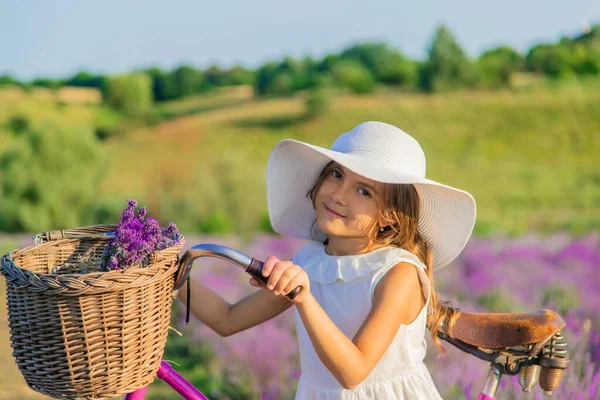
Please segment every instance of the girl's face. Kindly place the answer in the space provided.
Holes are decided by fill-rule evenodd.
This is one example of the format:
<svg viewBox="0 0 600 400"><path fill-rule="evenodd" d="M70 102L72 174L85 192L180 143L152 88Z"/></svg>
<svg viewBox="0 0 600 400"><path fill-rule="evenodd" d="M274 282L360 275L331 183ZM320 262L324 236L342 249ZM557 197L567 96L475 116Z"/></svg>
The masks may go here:
<svg viewBox="0 0 600 400"><path fill-rule="evenodd" d="M382 188L382 184L356 174L338 164L333 164L329 169L315 197L315 207L318 227L329 237L330 241L340 239L358 239L357 243L368 244L375 237L380 226L379 221L378 202L377 200Z"/></svg>

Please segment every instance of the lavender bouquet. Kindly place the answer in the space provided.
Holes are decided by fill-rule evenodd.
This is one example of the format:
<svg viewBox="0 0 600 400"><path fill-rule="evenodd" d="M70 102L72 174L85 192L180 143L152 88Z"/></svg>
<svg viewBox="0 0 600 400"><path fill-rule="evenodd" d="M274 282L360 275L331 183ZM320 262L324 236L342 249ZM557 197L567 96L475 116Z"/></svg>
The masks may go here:
<svg viewBox="0 0 600 400"><path fill-rule="evenodd" d="M109 243L103 253L100 267L102 271L123 270L136 265L143 267L148 266L152 261L152 255L157 250L162 250L177 244L181 237L175 224L170 222L167 228L161 228L157 220L147 216L147 208L142 206L136 214L137 201L132 199L128 199L128 206L122 214L122 218L114 234L114 238Z"/></svg>

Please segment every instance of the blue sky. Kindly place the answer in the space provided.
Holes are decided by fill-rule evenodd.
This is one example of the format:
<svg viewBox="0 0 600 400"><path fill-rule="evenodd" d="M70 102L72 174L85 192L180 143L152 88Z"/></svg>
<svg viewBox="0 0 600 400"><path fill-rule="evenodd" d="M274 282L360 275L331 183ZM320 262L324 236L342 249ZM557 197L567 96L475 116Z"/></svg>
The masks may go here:
<svg viewBox="0 0 600 400"><path fill-rule="evenodd" d="M336 52L351 44L363 41L384 41L400 49L411 58L423 58L436 25L443 22L450 28L469 55L474 56L489 48L506 43L524 52L535 43L556 41L560 36L579 34L586 24L600 23L600 0L505 0L501 1L431 0L414 1L386 0L341 1L337 0L305 0L290 2L270 0L235 1L218 0L206 1L114 1L90 2L84 1L0 0L0 74L7 73L23 80L38 77L65 77L83 69L99 73L118 73L141 67L156 66L171 69L186 62L202 69L214 63L226 67L238 63L250 67L255 67L269 60L278 60L286 55L319 57L329 52Z"/></svg>

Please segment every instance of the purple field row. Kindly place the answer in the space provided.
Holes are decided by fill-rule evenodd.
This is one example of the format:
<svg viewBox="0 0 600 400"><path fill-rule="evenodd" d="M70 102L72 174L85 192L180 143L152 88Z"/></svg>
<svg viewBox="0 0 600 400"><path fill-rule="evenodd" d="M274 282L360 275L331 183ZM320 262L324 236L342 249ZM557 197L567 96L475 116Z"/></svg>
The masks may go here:
<svg viewBox="0 0 600 400"><path fill-rule="evenodd" d="M574 239L568 236L555 235L546 237L528 236L516 239L504 238L473 238L458 258L434 277L440 296L465 312L526 312L546 308L557 311L568 325L563 331L569 344L569 353L572 363L553 398L566 399L589 399L600 398L600 269L600 240L596 234ZM190 344L206 343L215 351L218 368L227 369L231 374L253 384L262 398L292 398L300 372L292 313L290 309L278 317L261 325L227 338L221 338L197 320L190 321L191 332L188 336ZM430 340L427 362L434 380L444 399L473 399L482 388L487 372L487 363L445 344L446 354L439 358L437 349ZM254 290L247 282L248 276L239 268L222 260L201 259L195 265L192 275L233 303ZM264 235L256 237L247 245L234 238L187 237L187 247L199 243L216 243L236 248L253 257L263 259L272 254L287 260L303 245L302 241ZM540 387L535 387L531 393L523 393L516 377L504 376L497 399L541 399L545 397ZM177 325L183 327L185 323L180 320Z"/></svg>

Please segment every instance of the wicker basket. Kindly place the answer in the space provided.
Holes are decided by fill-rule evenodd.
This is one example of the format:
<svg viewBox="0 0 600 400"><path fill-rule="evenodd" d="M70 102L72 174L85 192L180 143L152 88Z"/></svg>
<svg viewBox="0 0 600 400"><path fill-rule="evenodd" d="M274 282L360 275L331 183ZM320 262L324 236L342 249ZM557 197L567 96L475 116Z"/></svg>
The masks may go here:
<svg viewBox="0 0 600 400"><path fill-rule="evenodd" d="M37 235L36 246L19 249L2 257L1 271L7 281L7 296L9 323L14 358L27 383L33 390L57 398L110 398L134 391L151 383L158 369L166 341L169 328L174 277L178 268L179 254L184 244L184 238L175 246L155 253L151 265L144 267L132 267L123 271L93 272L80 274L51 272L58 266L79 260L82 255L91 256L99 263L104 249L111 238L102 234L116 229L115 225L101 225L67 231L58 231Z"/></svg>

